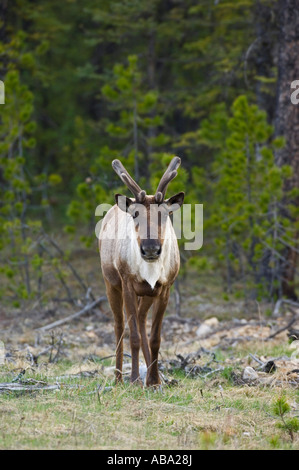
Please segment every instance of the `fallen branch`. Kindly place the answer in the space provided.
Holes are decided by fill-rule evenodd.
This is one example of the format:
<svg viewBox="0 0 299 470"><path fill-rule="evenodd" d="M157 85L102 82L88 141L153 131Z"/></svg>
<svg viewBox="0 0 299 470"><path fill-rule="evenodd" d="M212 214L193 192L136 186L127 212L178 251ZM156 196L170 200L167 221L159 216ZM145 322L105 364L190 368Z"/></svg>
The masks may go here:
<svg viewBox="0 0 299 470"><path fill-rule="evenodd" d="M293 306L297 308L299 308L299 303L288 299L279 299L276 303L274 308L273 315L274 316L278 316L279 314L280 308L283 303L289 305ZM289 306L289 310L293 313L292 309ZM294 313L296 313L295 311Z"/></svg>
<svg viewBox="0 0 299 470"><path fill-rule="evenodd" d="M266 341L271 339L273 338L280 333L285 330L289 329L289 327L299 320L299 315L294 315L290 321L287 325L279 329L275 332L267 337L266 340Z"/></svg>
<svg viewBox="0 0 299 470"><path fill-rule="evenodd" d="M249 352L250 357L256 361L258 363L259 363L260 366L264 366L265 363L258 358L254 355L250 353Z"/></svg>
<svg viewBox="0 0 299 470"><path fill-rule="evenodd" d="M98 305L99 304L107 300L107 296L102 296L91 303L87 305L81 310L60 320L58 320L42 327L38 328L37 331L46 331L55 327L60 326L77 318L88 312Z"/></svg>
<svg viewBox="0 0 299 470"><path fill-rule="evenodd" d="M84 388L80 385L76 384L70 385L72 384L61 384L63 383L50 384L40 381L29 380L28 383L11 383L13 382L7 383L0 383L0 393L15 392L28 392L47 391L60 390L63 388Z"/></svg>
<svg viewBox="0 0 299 470"><path fill-rule="evenodd" d="M259 358L254 355L250 353L249 352L250 357L256 361L259 365L258 370L260 370L267 373L272 373L276 370L276 366L274 360L270 360L266 362L261 361Z"/></svg>
<svg viewBox="0 0 299 470"><path fill-rule="evenodd" d="M263 321L257 320L259 321L252 321L244 323L236 322L232 322L226 323L217 328L213 329L202 336L201 337L197 336L183 343L182 346L186 347L195 342L201 340L205 340L216 334L230 330L236 329L241 327L258 325L259 326L267 326L267 320ZM253 337L249 337L241 336L243 337L221 338L226 341L243 341L247 340L250 341L254 339ZM165 317L165 321L168 317Z"/></svg>
<svg viewBox="0 0 299 470"><path fill-rule="evenodd" d="M85 371L80 371L79 373L75 374L68 374L60 376L56 376L55 379L58 384L60 383L59 380L63 380L68 379L68 380L72 379L83 378L92 378L98 375L101 375L101 371L100 371L96 369L95 370Z"/></svg>
<svg viewBox="0 0 299 470"><path fill-rule="evenodd" d="M9 392L30 392L46 390L55 390L60 389L60 385L59 384L43 385L25 385L21 383L0 383L0 393Z"/></svg>
<svg viewBox="0 0 299 470"><path fill-rule="evenodd" d="M169 315L164 318L164 322L168 322L168 321L172 322L176 322L184 324L188 323L189 324L199 325L198 324L199 322L197 318L189 318L181 317L177 315Z"/></svg>

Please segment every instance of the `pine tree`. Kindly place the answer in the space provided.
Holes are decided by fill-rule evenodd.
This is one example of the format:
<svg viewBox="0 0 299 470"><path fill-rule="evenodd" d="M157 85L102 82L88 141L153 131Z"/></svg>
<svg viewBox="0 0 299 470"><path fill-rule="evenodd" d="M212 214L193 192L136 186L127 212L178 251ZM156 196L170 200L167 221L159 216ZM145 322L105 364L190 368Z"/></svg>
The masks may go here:
<svg viewBox="0 0 299 470"><path fill-rule="evenodd" d="M233 102L232 115L227 121L227 127L222 135L218 131L218 142L215 138L216 145L219 149L216 160L211 167L212 176L211 187L213 194L213 202L210 207L206 230L214 234L214 239L220 265L224 268L227 292L244 291L247 296L275 298L282 295L281 287L283 278L280 268L280 261L283 256L284 245L289 242L292 235L292 228L286 218L282 216L280 209L283 204L283 185L286 179L291 173L291 168L286 165L279 167L275 164L274 151L283 146L284 142L282 138L273 138L274 128L267 123L266 114L255 105L250 105L245 96L240 96ZM205 123L205 131L201 135L211 139L215 134L215 121L212 116L211 121ZM223 109L217 119L224 116Z"/></svg>
<svg viewBox="0 0 299 470"><path fill-rule="evenodd" d="M291 166L293 170L292 175L286 182L285 188L290 197L286 197L287 202L291 203L293 207L292 211L289 211L288 216L294 229L292 237L297 245L299 238L299 210L294 210L295 205L298 209L299 197L299 145L297 136L299 131L299 106L292 103L291 98L292 89L291 84L298 79L299 74L298 55L299 40L298 29L298 17L294 12L299 6L299 1L281 0L279 3L279 24L280 28L278 62L277 104L275 125L276 134L285 138L286 144L283 148L276 152L276 161L279 166L287 164ZM286 246L284 259L281 261L284 279L283 286L283 291L284 295L294 300L298 299L295 289L295 280L298 256L297 250L292 248L292 246Z"/></svg>

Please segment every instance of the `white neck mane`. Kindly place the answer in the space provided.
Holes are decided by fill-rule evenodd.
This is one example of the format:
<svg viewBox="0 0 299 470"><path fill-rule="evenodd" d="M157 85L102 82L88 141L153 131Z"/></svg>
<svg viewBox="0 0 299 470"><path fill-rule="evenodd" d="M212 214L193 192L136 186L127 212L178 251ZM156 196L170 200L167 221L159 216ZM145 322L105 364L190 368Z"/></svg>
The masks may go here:
<svg viewBox="0 0 299 470"><path fill-rule="evenodd" d="M165 239L162 248L162 252L157 261L150 263L147 262L141 257L140 248L137 241L135 228L133 220L128 214L124 213L127 219L122 226L125 231L125 224L127 221L127 237L121 240L120 244L121 248L119 254L121 259L126 261L130 268L132 274L135 274L140 281L146 280L153 289L158 281L162 282L166 282L173 263L171 262L175 257L175 251L177 248L177 243L170 219L167 220L165 231Z"/></svg>

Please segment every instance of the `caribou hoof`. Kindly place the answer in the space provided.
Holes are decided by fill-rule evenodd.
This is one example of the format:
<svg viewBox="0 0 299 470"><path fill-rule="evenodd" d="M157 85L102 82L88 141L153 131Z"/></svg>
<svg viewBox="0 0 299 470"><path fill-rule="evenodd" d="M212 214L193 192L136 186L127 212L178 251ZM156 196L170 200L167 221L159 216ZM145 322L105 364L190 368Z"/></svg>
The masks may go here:
<svg viewBox="0 0 299 470"><path fill-rule="evenodd" d="M139 377L135 379L130 378L132 379L130 381L131 385L138 386L142 388L143 388L144 384L140 377Z"/></svg>
<svg viewBox="0 0 299 470"><path fill-rule="evenodd" d="M154 393L163 393L163 386L160 384L156 384L158 385L151 386L151 390L152 389Z"/></svg>
<svg viewBox="0 0 299 470"><path fill-rule="evenodd" d="M157 390L162 389L162 387L161 382L159 378L158 379L154 379L148 378L146 381L146 386L153 389Z"/></svg>

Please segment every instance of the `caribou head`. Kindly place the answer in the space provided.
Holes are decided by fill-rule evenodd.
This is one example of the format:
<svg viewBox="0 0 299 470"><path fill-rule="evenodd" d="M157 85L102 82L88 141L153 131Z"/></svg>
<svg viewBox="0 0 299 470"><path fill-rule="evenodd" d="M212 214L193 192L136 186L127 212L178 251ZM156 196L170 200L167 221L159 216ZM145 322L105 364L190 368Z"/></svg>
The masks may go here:
<svg viewBox="0 0 299 470"><path fill-rule="evenodd" d="M166 232L168 219L172 212L178 209L182 206L184 199L184 192L181 192L167 199L165 197L168 184L177 176L177 169L179 168L181 161L179 157L174 157L162 177L154 195L148 195L139 186L130 175L119 160L114 160L111 165L115 171L134 196L134 199L118 194L115 195L116 203L120 209L130 215L134 222L135 230L141 256L146 262L151 263L157 261L161 255L165 238L167 236Z"/></svg>

